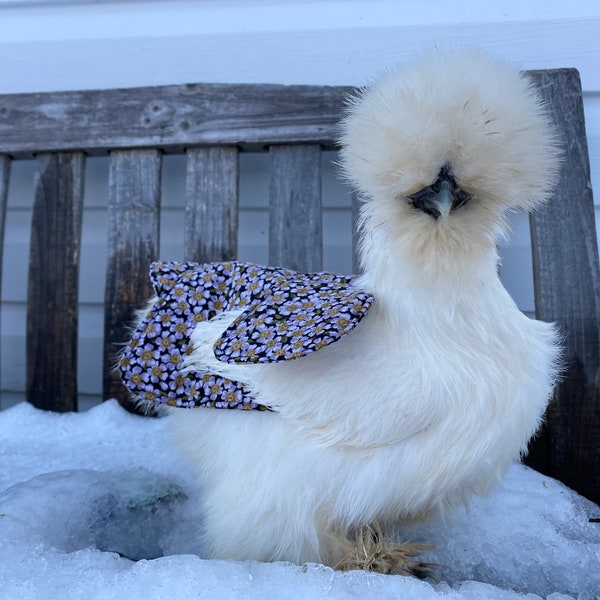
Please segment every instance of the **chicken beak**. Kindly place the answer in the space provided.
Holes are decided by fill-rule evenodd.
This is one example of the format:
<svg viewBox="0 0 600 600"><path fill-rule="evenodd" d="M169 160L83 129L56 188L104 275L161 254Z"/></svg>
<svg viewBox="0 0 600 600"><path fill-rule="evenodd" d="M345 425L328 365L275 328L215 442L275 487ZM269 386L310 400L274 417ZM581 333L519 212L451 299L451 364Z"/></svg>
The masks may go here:
<svg viewBox="0 0 600 600"><path fill-rule="evenodd" d="M470 199L471 195L458 188L454 179L450 172L448 167L444 167L434 183L407 197L412 206L431 216L436 220L442 217L447 217L451 211L462 206Z"/></svg>
<svg viewBox="0 0 600 600"><path fill-rule="evenodd" d="M454 204L455 198L448 183L444 182L441 187L440 191L431 196L427 203L429 204L430 213L436 219L441 216L446 217L450 212Z"/></svg>

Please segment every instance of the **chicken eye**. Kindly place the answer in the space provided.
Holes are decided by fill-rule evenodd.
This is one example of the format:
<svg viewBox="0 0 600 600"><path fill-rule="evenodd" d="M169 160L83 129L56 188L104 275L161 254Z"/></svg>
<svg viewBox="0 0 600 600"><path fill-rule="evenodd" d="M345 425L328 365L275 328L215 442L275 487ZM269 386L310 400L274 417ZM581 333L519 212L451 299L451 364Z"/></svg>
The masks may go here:
<svg viewBox="0 0 600 600"><path fill-rule="evenodd" d="M454 195L455 199L452 205L452 210L458 209L464 206L468 201L472 199L473 194L465 191L458 187L456 187L454 191Z"/></svg>

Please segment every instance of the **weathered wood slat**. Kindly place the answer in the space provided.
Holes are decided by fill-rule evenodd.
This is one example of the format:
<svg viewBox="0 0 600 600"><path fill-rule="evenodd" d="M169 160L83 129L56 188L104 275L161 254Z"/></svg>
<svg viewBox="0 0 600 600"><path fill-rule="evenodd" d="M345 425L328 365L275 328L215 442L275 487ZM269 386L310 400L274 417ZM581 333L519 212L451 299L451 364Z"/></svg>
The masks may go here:
<svg viewBox="0 0 600 600"><path fill-rule="evenodd" d="M161 162L161 153L156 150L133 150L112 152L109 173L108 240L108 258L105 295L104 385L104 398L117 398L127 408L132 408L130 401L114 369L121 344L127 341L135 312L152 296L152 290L148 276L149 263L158 258L159 244Z"/></svg>
<svg viewBox="0 0 600 600"><path fill-rule="evenodd" d="M269 261L272 265L285 267L304 272L318 271L322 269L322 217L321 194L321 147L317 145L301 145L299 146L276 146L271 148L270 220L269 231Z"/></svg>
<svg viewBox="0 0 600 600"><path fill-rule="evenodd" d="M546 207L531 217L536 315L540 320L557 322L563 332L565 345L565 370L549 409L544 430L533 447L530 462L537 468L559 479L596 502L600 502L600 399L599 390L600 342L599 329L600 275L593 203L579 75L575 69L563 69L556 71L541 71L531 73L543 99L548 105L566 143L564 166L555 196Z"/></svg>
<svg viewBox="0 0 600 600"><path fill-rule="evenodd" d="M27 316L27 400L39 408L65 412L77 409L77 339L78 317L78 286L85 162L82 152L38 155L35 175L29 274Z"/></svg>
<svg viewBox="0 0 600 600"><path fill-rule="evenodd" d="M188 149L186 153L187 157L184 259L201 262L233 260L237 258L239 187L239 153L236 147L218 147Z"/></svg>
<svg viewBox="0 0 600 600"><path fill-rule="evenodd" d="M187 147L205 145L236 145L245 149L261 149L272 144L317 143L330 147L338 135L337 125L345 97L352 88L315 86L204 84L182 85L112 90L0 95L0 153L8 153L18 157L29 157L35 152L80 149L92 154L102 154L110 150L147 147L160 148L164 151L181 151Z"/></svg>

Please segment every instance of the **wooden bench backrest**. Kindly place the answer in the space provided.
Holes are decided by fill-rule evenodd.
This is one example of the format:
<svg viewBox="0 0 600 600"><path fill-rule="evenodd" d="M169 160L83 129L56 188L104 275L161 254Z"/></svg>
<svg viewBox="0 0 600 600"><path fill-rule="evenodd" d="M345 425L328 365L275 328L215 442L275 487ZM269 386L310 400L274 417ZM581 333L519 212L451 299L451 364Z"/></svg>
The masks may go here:
<svg viewBox="0 0 600 600"><path fill-rule="evenodd" d="M28 293L26 398L37 407L60 411L77 409L78 279L86 156L110 154L108 217L109 246L105 293L104 398L117 397L126 404L124 391L112 369L119 344L128 339L127 326L135 309L151 294L147 273L149 262L158 258L161 193L161 162L164 152L186 155L185 260L201 261L236 259L240 151L265 151L270 153L269 263L309 272L322 268L320 152L336 147L337 125L349 87L197 84L115 90L0 95L0 235L3 239L10 166L13 160L36 157ZM596 380L600 360L598 306L600 280L594 214L579 76L574 68L529 72L556 121L566 146L565 166L554 199L531 219L536 317L559 323L565 332L566 370L549 410L547 423L532 450L530 462L597 500L600 496L600 404Z"/></svg>

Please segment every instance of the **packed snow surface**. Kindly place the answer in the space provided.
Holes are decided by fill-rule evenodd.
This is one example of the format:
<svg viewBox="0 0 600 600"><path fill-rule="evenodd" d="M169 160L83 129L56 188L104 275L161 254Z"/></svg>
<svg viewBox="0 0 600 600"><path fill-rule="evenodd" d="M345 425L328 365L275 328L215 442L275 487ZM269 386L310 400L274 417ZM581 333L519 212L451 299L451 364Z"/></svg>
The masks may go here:
<svg viewBox="0 0 600 600"><path fill-rule="evenodd" d="M43 412L23 403L0 413L0 599L9 599L195 599L313 599L508 600L526 598L600 600L600 509L559 483L519 464L512 467L500 488L485 499L475 498L469 509L433 521L411 533L412 540L437 545L424 559L438 564L435 581L360 572L336 572L326 566L204 560L197 540L199 491L193 483L185 463L167 441L165 419L140 418L127 413L113 400L84 413L62 415Z"/></svg>

